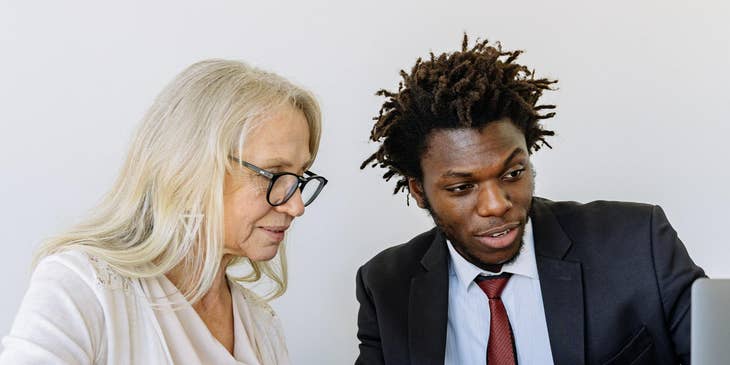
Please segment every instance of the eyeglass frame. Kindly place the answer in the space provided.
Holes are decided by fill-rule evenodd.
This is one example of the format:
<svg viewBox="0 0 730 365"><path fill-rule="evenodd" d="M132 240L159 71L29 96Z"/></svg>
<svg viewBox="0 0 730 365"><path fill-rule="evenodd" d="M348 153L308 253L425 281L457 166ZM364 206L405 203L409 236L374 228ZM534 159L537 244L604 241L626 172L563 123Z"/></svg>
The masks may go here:
<svg viewBox="0 0 730 365"><path fill-rule="evenodd" d="M289 172L271 172L248 162L233 156L229 155L229 158L242 166L247 168L268 179L269 179L269 182L266 195L266 202L273 207L279 206L287 203L294 195L297 189L298 189L302 192L307 183L312 180L319 180L322 182L318 190L314 192L308 202L303 202L305 207L311 204L318 196L328 182L326 178L308 170L304 172L307 176L302 176ZM283 200L279 204L274 204L271 202L270 195L276 180L280 177L286 175L290 175L296 177L298 181L295 188L288 192Z"/></svg>

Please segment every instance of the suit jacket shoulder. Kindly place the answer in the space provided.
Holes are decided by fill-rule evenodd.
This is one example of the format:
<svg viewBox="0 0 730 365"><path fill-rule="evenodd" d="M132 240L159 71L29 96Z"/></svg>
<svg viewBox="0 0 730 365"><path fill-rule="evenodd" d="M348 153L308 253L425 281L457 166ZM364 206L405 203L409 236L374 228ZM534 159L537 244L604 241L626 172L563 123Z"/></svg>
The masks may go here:
<svg viewBox="0 0 730 365"><path fill-rule="evenodd" d="M411 364L428 365L443 364L447 317L446 312L448 289L448 259L446 246L442 234L435 228L417 236L408 242L385 250L363 265L358 272L356 282L356 295L360 305L358 316L358 333L360 352L355 364Z"/></svg>
<svg viewBox="0 0 730 365"><path fill-rule="evenodd" d="M382 251L363 265L362 270L363 274L369 278L373 279L382 278L390 278L394 276L400 276L404 272L418 270L421 260L431 246L438 233L436 227L416 236L409 241L386 249ZM374 277L370 277L369 272L374 272L378 273Z"/></svg>
<svg viewBox="0 0 730 365"><path fill-rule="evenodd" d="M692 282L705 274L691 259L660 206L637 203L597 201L584 204L573 202L557 202L536 198L532 212L537 260L548 323L558 329L569 316L555 317L568 297L554 294L564 284L562 275L556 275L554 268L572 266L578 270L571 286L581 293L582 303L571 307L585 309L582 333L586 350L584 360L589 363L626 363L646 357L650 363L689 363L689 293ZM570 347L560 343L551 330L551 342L554 354L566 352Z"/></svg>
<svg viewBox="0 0 730 365"><path fill-rule="evenodd" d="M658 224L666 224L674 235L676 234L669 224L663 210L658 206L640 203L609 201L595 201L583 204L576 202L555 202L537 197L533 209L548 209L550 214L541 214L541 216L552 216L570 242L570 246L562 258L581 262L584 266L584 270L591 267L592 262L604 262L613 269L633 266L633 271L652 266L657 250L663 250L663 245L674 244L673 240L654 240ZM547 251L552 250L551 244L555 241L545 242L541 238L545 236L542 232L547 227L539 226L535 228L536 251L538 255L551 256Z"/></svg>

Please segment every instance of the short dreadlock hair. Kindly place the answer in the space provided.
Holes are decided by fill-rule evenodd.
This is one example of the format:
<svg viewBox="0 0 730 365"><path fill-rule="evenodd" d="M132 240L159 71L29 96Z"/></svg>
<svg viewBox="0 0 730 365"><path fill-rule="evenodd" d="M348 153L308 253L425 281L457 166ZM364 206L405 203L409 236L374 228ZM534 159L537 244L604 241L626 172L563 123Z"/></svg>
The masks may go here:
<svg viewBox="0 0 730 365"><path fill-rule="evenodd" d="M524 133L529 153L536 151L543 145L549 146L544 137L554 135L553 131L543 129L539 121L555 116L554 112L540 114L539 110L554 109L555 105L535 105L545 89L551 90L550 85L558 81L544 78L535 79L533 70L514 62L523 51L503 51L499 41L493 47L487 40L479 41L469 50L468 37L464 34L461 51L435 56L432 51L428 61L418 58L410 73L400 70L401 80L397 93L381 89L375 95L386 97L371 133L370 140L381 143L377 151L364 161L360 168L364 169L369 163L388 170L382 177L387 181L397 175L401 177L397 182L394 193L405 190L408 185L408 178L422 179L421 156L425 151L428 137L433 130L444 129L472 128L480 129L491 122L508 118Z"/></svg>

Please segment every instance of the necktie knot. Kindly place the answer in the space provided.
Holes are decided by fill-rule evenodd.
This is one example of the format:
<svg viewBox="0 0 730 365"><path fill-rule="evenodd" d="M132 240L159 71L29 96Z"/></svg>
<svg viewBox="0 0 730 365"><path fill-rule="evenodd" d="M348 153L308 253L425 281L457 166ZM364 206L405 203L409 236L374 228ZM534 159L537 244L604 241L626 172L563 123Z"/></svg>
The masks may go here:
<svg viewBox="0 0 730 365"><path fill-rule="evenodd" d="M474 280L477 284L487 296L490 299L499 299L503 290L512 274L504 273L499 275L493 276L484 276L480 275Z"/></svg>

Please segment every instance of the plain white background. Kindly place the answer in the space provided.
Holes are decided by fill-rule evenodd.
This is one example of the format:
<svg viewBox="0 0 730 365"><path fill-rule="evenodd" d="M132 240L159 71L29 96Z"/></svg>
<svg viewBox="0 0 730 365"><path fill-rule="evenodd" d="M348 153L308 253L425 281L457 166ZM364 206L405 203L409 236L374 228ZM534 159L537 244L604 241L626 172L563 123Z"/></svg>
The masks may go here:
<svg viewBox="0 0 730 365"><path fill-rule="evenodd" d="M42 1L0 1L0 273L1 283L0 336L8 331L28 282L31 253L42 239L72 224L90 210L110 185L121 164L132 131L157 92L183 67L205 58L236 58L281 74L316 92L324 111L323 143L314 170L331 179L327 189L296 225L289 240L290 290L273 304L283 320L294 364L350 364L356 356L356 304L353 278L358 267L383 248L404 241L431 226L429 218L413 205L407 208L404 195L391 196L393 184L381 181L381 170L359 171L360 162L376 149L366 140L382 99L373 95L378 88L396 89L399 69L411 67L417 57L459 48L462 33L503 42L504 48L527 50L520 61L536 69L538 75L559 78L559 89L544 100L558 104L558 115L545 125L559 134L550 140L555 149L538 151L533 160L538 173L536 194L553 199L586 201L606 199L660 203L697 263L713 277L730 277L726 231L730 201L727 145L730 72L730 3L722 0L516 1L258 1Z"/></svg>

